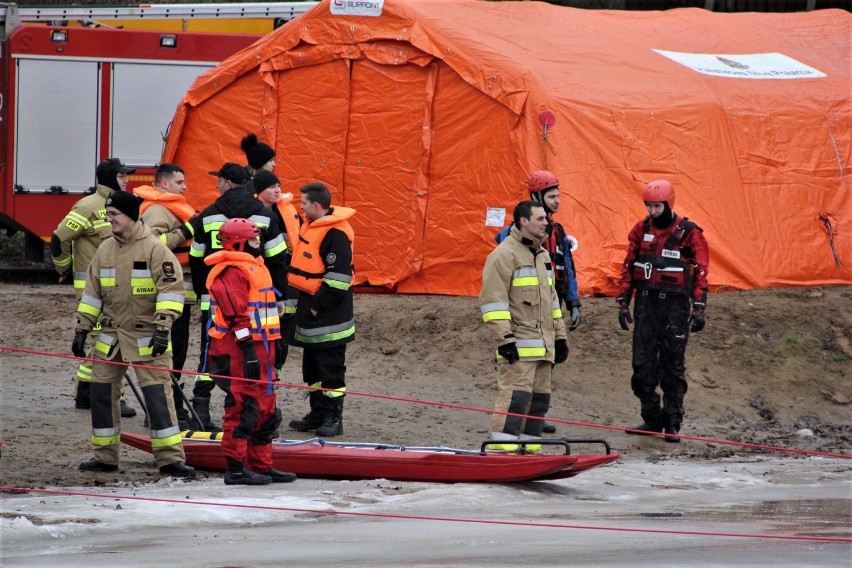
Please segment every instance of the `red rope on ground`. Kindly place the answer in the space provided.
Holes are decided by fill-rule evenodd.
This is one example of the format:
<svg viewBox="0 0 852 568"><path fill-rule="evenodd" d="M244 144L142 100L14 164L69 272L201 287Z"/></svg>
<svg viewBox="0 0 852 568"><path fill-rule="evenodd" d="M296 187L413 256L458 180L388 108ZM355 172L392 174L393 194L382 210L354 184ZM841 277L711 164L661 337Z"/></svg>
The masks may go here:
<svg viewBox="0 0 852 568"><path fill-rule="evenodd" d="M742 533L730 533L707 531L695 531L617 527L611 527L557 523L532 522L448 517L342 511L334 509L312 509L272 506L234 504L205 501L199 501L92 493L0 486L0 491L28 492L109 499L122 499L138 501L247 509L337 515L391 519L432 521L545 528L551 528L641 533L741 538L830 542L852 544L852 538L842 537L828 537Z"/></svg>
<svg viewBox="0 0 852 568"><path fill-rule="evenodd" d="M356 396L428 405L437 407L477 412L490 415L495 414L541 420L545 419L524 415L465 405L379 394L347 389L346 394ZM797 453L815 456L845 459L852 459L852 455L784 447L678 434L681 439L707 443L742 447L787 453ZM128 367L163 370L180 374L198 374L190 371L98 359L79 358L72 355L63 355L0 345L0 350L81 361L91 361ZM552 423L625 432L636 430L631 428L555 418L548 415L547 420ZM328 389L317 389L305 384L297 384L275 381L274 386L307 390L330 390ZM207 376L231 380L248 381L250 379L205 373ZM647 433L651 436L665 436L665 433Z"/></svg>

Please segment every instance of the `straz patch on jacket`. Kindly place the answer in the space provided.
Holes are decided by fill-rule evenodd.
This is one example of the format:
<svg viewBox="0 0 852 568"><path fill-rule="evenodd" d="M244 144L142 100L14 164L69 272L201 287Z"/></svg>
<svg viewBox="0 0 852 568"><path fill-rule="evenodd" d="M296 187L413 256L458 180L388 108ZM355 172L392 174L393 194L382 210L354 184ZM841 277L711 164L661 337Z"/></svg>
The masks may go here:
<svg viewBox="0 0 852 568"><path fill-rule="evenodd" d="M680 251L676 251L665 249L663 249L661 253L663 257L666 257L675 259L679 259L681 256Z"/></svg>

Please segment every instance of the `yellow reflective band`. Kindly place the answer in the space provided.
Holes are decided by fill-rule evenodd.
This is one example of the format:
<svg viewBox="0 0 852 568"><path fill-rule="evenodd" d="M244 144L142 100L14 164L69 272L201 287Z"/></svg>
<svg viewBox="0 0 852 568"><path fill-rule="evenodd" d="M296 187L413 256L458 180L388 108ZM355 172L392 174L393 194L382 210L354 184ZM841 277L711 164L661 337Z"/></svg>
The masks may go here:
<svg viewBox="0 0 852 568"><path fill-rule="evenodd" d="M535 277L528 277L514 278L511 284L513 287L530 286L539 286L539 280L537 276Z"/></svg>
<svg viewBox="0 0 852 568"><path fill-rule="evenodd" d="M510 311L504 311L496 311L490 312L483 314L483 322L495 321L499 321L510 320L511 316Z"/></svg>
<svg viewBox="0 0 852 568"><path fill-rule="evenodd" d="M518 352L520 357L546 357L546 348L542 347L530 347L528 348L518 347Z"/></svg>
<svg viewBox="0 0 852 568"><path fill-rule="evenodd" d="M180 433L178 433L173 435L162 438L152 438L151 440L152 448L159 448L177 445L181 443L182 438Z"/></svg>
<svg viewBox="0 0 852 568"><path fill-rule="evenodd" d="M117 435L104 436L100 436L92 435L92 444L95 446L99 446L104 447L118 444L120 441L120 435L116 434Z"/></svg>
<svg viewBox="0 0 852 568"><path fill-rule="evenodd" d="M207 374L198 374L196 375L195 376L195 382L199 382L212 381L214 380Z"/></svg>
<svg viewBox="0 0 852 568"><path fill-rule="evenodd" d="M323 391L323 395L331 398L335 398L346 395L346 387L342 387L342 388L330 390Z"/></svg>
<svg viewBox="0 0 852 568"><path fill-rule="evenodd" d="M85 382L90 382L92 378L92 369L90 365L86 363L81 363L78 368L76 376L77 376L78 380Z"/></svg>
<svg viewBox="0 0 852 568"><path fill-rule="evenodd" d="M558 309L553 310L553 319L561 319L563 314L561 308L556 308Z"/></svg>

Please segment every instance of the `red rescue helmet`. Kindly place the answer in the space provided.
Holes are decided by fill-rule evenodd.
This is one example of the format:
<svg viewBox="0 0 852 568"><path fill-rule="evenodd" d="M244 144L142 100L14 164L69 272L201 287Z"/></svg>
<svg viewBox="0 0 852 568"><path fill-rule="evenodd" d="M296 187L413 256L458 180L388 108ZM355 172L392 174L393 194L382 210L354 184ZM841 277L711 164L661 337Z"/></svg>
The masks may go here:
<svg viewBox="0 0 852 568"><path fill-rule="evenodd" d="M255 223L247 219L241 218L236 218L227 220L220 228L217 235L218 241L225 250L236 251L245 251L246 243L250 240L260 236L260 230Z"/></svg>
<svg viewBox="0 0 852 568"><path fill-rule="evenodd" d="M673 187L669 181L661 179L649 182L646 186L643 192L643 201L652 203L659 202L667 202L669 209L674 209L675 195Z"/></svg>
<svg viewBox="0 0 852 568"><path fill-rule="evenodd" d="M527 181L528 189L531 194L541 192L545 192L559 185L559 180L554 173L547 171L537 171L532 173Z"/></svg>

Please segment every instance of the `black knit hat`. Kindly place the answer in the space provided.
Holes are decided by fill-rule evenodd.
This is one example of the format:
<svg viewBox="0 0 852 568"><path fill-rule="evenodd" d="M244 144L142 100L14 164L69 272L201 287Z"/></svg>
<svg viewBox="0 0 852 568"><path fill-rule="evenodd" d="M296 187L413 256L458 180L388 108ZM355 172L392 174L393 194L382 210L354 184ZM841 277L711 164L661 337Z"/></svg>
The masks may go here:
<svg viewBox="0 0 852 568"><path fill-rule="evenodd" d="M255 170L259 170L268 162L275 157L275 152L273 148L266 144L258 141L257 137L253 132L243 138L240 145L246 156L249 166Z"/></svg>
<svg viewBox="0 0 852 568"><path fill-rule="evenodd" d="M112 207L136 221L138 221L140 212L140 200L133 194L126 191L115 191L111 196L106 199L105 203L105 207Z"/></svg>
<svg viewBox="0 0 852 568"><path fill-rule="evenodd" d="M261 169L256 173L252 179L253 191L257 194L276 184L280 184L280 180L274 173L267 170Z"/></svg>

